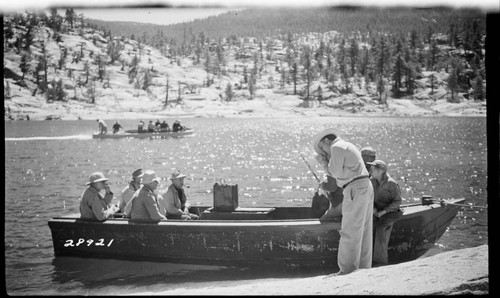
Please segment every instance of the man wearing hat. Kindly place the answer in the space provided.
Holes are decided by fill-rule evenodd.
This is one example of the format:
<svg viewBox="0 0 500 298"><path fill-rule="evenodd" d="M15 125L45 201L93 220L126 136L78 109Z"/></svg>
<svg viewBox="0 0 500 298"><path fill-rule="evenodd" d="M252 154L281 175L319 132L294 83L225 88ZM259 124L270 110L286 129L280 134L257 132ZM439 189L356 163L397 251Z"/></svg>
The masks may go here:
<svg viewBox="0 0 500 298"><path fill-rule="evenodd" d="M398 184L387 172L387 166L385 162L381 160L376 160L372 162L369 162L371 175L371 181L373 185L374 191L374 234L373 261L374 265L383 265L388 263L388 243L394 222L400 217L402 213L399 209L402 201L400 188Z"/></svg>
<svg viewBox="0 0 500 298"><path fill-rule="evenodd" d="M99 131L100 134L106 134L107 132L107 125L104 120L100 119L97 119Z"/></svg>
<svg viewBox="0 0 500 298"><path fill-rule="evenodd" d="M113 194L110 189L107 183L108 179L104 177L103 173L99 172L96 172L90 175L89 181L85 184L89 186L83 193L80 199L80 211L82 219L92 219L102 221L114 216L118 209L116 206L109 206L113 198ZM103 190L107 191L104 197L99 193Z"/></svg>
<svg viewBox="0 0 500 298"><path fill-rule="evenodd" d="M372 184L368 178L369 176L360 152L354 145L341 139L338 132L334 129L328 129L321 132L314 137L313 145L317 155L317 160L326 170L328 175L336 179L337 185L343 189L342 218L337 261L340 271L336 274L346 274L361 268L372 268L372 246L373 204L374 196Z"/></svg>
<svg viewBox="0 0 500 298"><path fill-rule="evenodd" d="M137 169L132 173L132 177L127 186L122 190L119 205L119 209L124 213L124 209L127 204L131 199L135 192L140 188L143 175L143 170L141 169Z"/></svg>
<svg viewBox="0 0 500 298"><path fill-rule="evenodd" d="M184 179L186 176L179 171L175 171L172 175L170 179L172 183L168 188L166 193L163 195L164 199L164 207L160 210L164 210L167 218L172 219L183 219L187 220L194 219L199 219L198 215L189 213L189 203L187 203L187 198L185 194L184 185Z"/></svg>
<svg viewBox="0 0 500 298"><path fill-rule="evenodd" d="M370 165L367 163L372 162L376 159L376 153L374 149L372 147L368 146L363 148L362 147L361 152L362 158L368 171L370 170Z"/></svg>
<svg viewBox="0 0 500 298"><path fill-rule="evenodd" d="M128 209L130 206L130 218L133 220L151 220L158 221L167 218L159 212L159 207L158 196L155 192L161 180L154 171L150 170L146 170L143 174L142 181L143 186L139 190L135 192L132 198L125 208L125 215L129 214Z"/></svg>

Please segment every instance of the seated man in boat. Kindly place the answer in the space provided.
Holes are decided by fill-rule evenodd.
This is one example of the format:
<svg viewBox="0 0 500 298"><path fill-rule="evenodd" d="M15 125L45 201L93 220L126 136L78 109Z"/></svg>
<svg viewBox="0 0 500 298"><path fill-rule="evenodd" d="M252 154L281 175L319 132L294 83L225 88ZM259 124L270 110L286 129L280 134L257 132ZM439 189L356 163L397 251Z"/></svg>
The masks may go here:
<svg viewBox="0 0 500 298"><path fill-rule="evenodd" d="M173 123L172 130L174 132L176 132L181 131L185 129L181 124L179 120L177 120Z"/></svg>
<svg viewBox="0 0 500 298"><path fill-rule="evenodd" d="M117 121L116 121L113 126L112 129L113 127L113 133L117 133L121 127L122 130L123 128L119 122Z"/></svg>
<svg viewBox="0 0 500 298"><path fill-rule="evenodd" d="M90 186L85 190L80 198L80 211L82 219L90 219L102 221L112 217L119 209L115 206L109 206L113 198L113 194L107 183L108 179L100 172L96 172L90 175L89 180L86 185ZM99 193L103 190L106 190L104 197Z"/></svg>
<svg viewBox="0 0 500 298"><path fill-rule="evenodd" d="M374 190L374 224L373 222L374 232L373 261L374 265L384 265L388 263L388 243L394 222L402 215L400 207L402 201L400 188L398 184L387 172L387 166L385 162L381 160L376 160L372 162L367 162L370 166L371 180Z"/></svg>
<svg viewBox="0 0 500 298"><path fill-rule="evenodd" d="M121 212L123 213L125 209L125 207L131 199L136 191L141 187L141 183L143 175L143 173L142 169L136 169L132 174L131 180L129 181L127 186L122 190L121 195L120 201L118 206Z"/></svg>
<svg viewBox="0 0 500 298"><path fill-rule="evenodd" d="M154 125L152 120L150 120L148 126L148 132L154 132L155 130L155 125Z"/></svg>
<svg viewBox="0 0 500 298"><path fill-rule="evenodd" d="M131 220L151 220L158 221L167 218L159 212L158 196L155 192L159 184L161 179L157 176L155 172L151 170L146 170L143 175L142 181L143 185L140 190L135 192L132 198L125 208L125 213L127 217L129 213ZM130 212L127 211L130 209Z"/></svg>
<svg viewBox="0 0 500 298"><path fill-rule="evenodd" d="M375 161L376 159L376 153L374 149L372 147L368 146L363 148L362 147L361 152L362 158L368 171L370 170L370 165L367 163Z"/></svg>
<svg viewBox="0 0 500 298"><path fill-rule="evenodd" d="M143 120L140 120L139 124L138 125L138 131L139 133L143 132L147 132L146 131L144 127L145 124Z"/></svg>
<svg viewBox="0 0 500 298"><path fill-rule="evenodd" d="M100 119L97 119L99 132L101 134L106 134L107 132L107 126L104 120Z"/></svg>
<svg viewBox="0 0 500 298"><path fill-rule="evenodd" d="M171 131L170 130L170 128L167 122L164 120L160 125L160 131L165 132Z"/></svg>
<svg viewBox="0 0 500 298"><path fill-rule="evenodd" d="M166 193L163 196L163 202L159 205L161 205L160 211L165 213L167 218L172 219L185 219L183 220L199 219L199 216L195 214L189 213L189 204L183 187L184 185L184 179L186 176L179 171L175 171L172 175L170 179L172 183L168 188Z"/></svg>

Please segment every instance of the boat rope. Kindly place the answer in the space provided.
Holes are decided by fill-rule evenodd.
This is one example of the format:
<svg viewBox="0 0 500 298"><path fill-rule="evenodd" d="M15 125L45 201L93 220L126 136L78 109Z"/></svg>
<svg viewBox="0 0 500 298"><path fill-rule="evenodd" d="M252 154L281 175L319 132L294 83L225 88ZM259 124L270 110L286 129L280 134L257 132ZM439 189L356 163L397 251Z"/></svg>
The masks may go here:
<svg viewBox="0 0 500 298"><path fill-rule="evenodd" d="M311 167L309 163L308 163L303 155L300 151L299 149L298 152L302 158L304 162L305 162L309 169L312 173L318 182L320 183L321 181L318 177L314 171Z"/></svg>

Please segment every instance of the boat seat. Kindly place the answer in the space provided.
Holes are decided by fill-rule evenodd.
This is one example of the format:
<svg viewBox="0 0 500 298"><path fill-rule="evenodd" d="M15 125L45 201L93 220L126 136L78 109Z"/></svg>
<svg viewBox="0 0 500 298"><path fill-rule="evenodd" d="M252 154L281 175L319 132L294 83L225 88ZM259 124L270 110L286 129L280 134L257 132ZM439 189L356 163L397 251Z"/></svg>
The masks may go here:
<svg viewBox="0 0 500 298"><path fill-rule="evenodd" d="M272 219L272 212L277 208L269 207L270 208L262 207L254 208L238 207L232 212L218 212L212 207L201 213L200 219L205 220L255 220Z"/></svg>

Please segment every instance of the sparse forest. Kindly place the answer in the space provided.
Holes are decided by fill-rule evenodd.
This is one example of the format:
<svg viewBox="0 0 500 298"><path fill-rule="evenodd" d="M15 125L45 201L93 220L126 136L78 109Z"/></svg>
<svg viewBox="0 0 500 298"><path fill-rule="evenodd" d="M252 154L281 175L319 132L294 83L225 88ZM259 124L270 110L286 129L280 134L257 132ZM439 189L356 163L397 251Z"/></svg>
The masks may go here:
<svg viewBox="0 0 500 298"><path fill-rule="evenodd" d="M199 88L210 88L216 79L230 74L240 76L239 83L221 86L220 96L229 101L237 97L236 90L246 90L248 99L253 99L257 88L282 89L289 87L306 102L313 100L320 103L330 97L354 93L356 89L364 89L383 105L389 96L393 98L410 98L421 85L424 71L431 72L425 84L434 90L438 71L447 73L448 102L460 101L459 93L468 100L485 100L485 31L486 15L478 10L388 8L384 9L364 8L265 9L256 8L226 13L215 17L167 26L129 22L107 22L88 19L82 14L77 15L73 9L65 9L62 15L55 8L48 11L26 11L3 16L4 34L4 88L4 97L8 100L11 87L5 78L13 79L16 85L28 89L32 96L43 94L47 101L85 100L94 104L101 89L109 88L116 72L126 73L129 85L152 96L155 85L160 85L163 95L157 97L167 109L170 92L177 92L177 101L182 100L182 92L194 92L195 86L158 71L151 59L151 49L156 49L171 64L182 66L185 59L206 72L206 77L196 84ZM63 35L79 37L79 42L70 48L61 44ZM161 83L155 83L156 78L161 79Z"/></svg>

